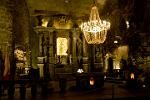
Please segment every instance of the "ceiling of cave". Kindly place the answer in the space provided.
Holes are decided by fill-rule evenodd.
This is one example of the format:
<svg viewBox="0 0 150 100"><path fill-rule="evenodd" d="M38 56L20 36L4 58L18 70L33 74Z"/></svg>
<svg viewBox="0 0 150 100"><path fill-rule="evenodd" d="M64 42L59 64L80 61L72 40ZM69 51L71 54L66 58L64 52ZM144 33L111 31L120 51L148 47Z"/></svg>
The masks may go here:
<svg viewBox="0 0 150 100"><path fill-rule="evenodd" d="M120 41L124 40L125 42L128 41L131 37L131 41L133 34L137 32L135 31L144 32L150 32L150 13L146 13L150 11L150 0L95 0L96 4L97 8L98 6L99 14L101 19L108 19L111 23L111 32L109 31L106 39L107 39L105 43L111 50L113 47L113 41L114 39L118 39ZM27 2L27 7L29 11L31 18L31 23L34 28L33 22L34 24L35 18L40 15L44 17L50 17L61 14L64 15L70 16L73 21L75 22L79 19L88 19L90 14L91 8L94 4L94 0L23 0ZM22 15L16 18L16 27L15 27L18 34L16 35L18 44L23 43L22 41L25 40L25 34L28 32L24 31L24 27L23 25L28 23L22 23L22 20L24 20L25 11L23 9L25 8L21 8L22 6L23 4L16 8L19 8L20 6L21 10L19 9L17 13ZM130 27L132 26L134 28L131 28L130 32L123 31L126 26L125 25L125 20L129 20L131 22ZM21 32L24 35L20 35ZM22 25L17 25L17 24L21 24Z"/></svg>
<svg viewBox="0 0 150 100"><path fill-rule="evenodd" d="M130 16L133 9L132 10L133 4L132 6L133 0L27 0L27 5L29 9L30 15L33 16L38 16L40 15L44 17L49 17L57 15L65 15L71 17L71 19L75 22L77 22L78 19L86 20L89 19L89 15L90 15L91 8L94 4L95 3L98 8L100 17L102 19L109 20L111 24L112 27L113 25L114 33L115 33L121 34L119 32L119 25L120 27L122 23L120 20L121 18L127 20L129 16ZM124 22L123 24L125 24Z"/></svg>
<svg viewBox="0 0 150 100"><path fill-rule="evenodd" d="M94 0L27 0L28 6L30 9L31 14L36 16L37 15L42 15L40 14L46 15L44 14L49 15L62 14L69 15L77 17L81 17L89 14L90 10L90 9L93 5L94 4ZM103 4L104 6L106 0L97 0L97 2L96 3L99 8L100 11L103 7Z"/></svg>
<svg viewBox="0 0 150 100"><path fill-rule="evenodd" d="M147 29L148 32L149 30L149 21L150 23L149 17L150 16L148 12L150 11L149 3L150 4L149 0L26 0L29 11L31 16L36 16L41 15L44 17L49 17L57 15L65 15L71 17L71 19L76 21L78 19L86 19L86 21L89 17L90 12L91 8L94 4L95 3L98 8L101 20L102 19L108 19L112 22L111 23L115 24L115 27L117 23L120 27L120 24L121 23L120 18L121 18L125 20L131 20L129 21L136 25L137 28L135 29L141 29L142 31L146 29ZM146 28L145 27L146 25Z"/></svg>
<svg viewBox="0 0 150 100"><path fill-rule="evenodd" d="M147 0L27 0L27 5L29 9L30 15L34 17L34 16L38 16L40 15L44 17L51 17L57 15L65 15L71 17L72 20L77 21L78 19L87 20L89 17L91 8L94 4L94 1L97 7L98 7L100 18L103 19L109 20L111 24L111 34L116 36L118 35L126 38L132 35L130 34L135 32L134 31L144 32L143 31L143 30L150 31L150 27L149 22L150 22L149 17L150 16L148 12L150 11L150 7L149 6L150 2ZM131 32L126 33L124 30L125 27L126 29L125 21L130 21L131 28ZM112 36L110 35L109 35L110 37Z"/></svg>
<svg viewBox="0 0 150 100"><path fill-rule="evenodd" d="M121 23L120 19L122 18L126 20L128 20L128 18L131 14L133 5L132 4L133 0L27 0L27 4L31 16L38 16L38 18L42 16L42 19L45 19L44 18L50 22L53 22L51 21L50 21L53 16L58 16L62 15L69 16L69 17L73 22L75 24L79 25L81 22L89 19L91 8L94 4L98 7L100 18L104 20L109 20L111 24L111 26L114 26L113 29L118 30L119 27ZM114 32L117 33L117 31ZM119 32L118 34L120 34ZM47 18L49 19L46 19ZM113 25L114 24L116 25Z"/></svg>
<svg viewBox="0 0 150 100"><path fill-rule="evenodd" d="M77 22L80 18L83 22L83 20L88 20L90 14L91 8L94 4L95 3L98 8L100 17L102 19L109 20L111 24L112 28L112 34L111 36L109 33L110 38L112 38L112 35L119 35L119 36L124 37L123 31L121 31L120 32L120 28L122 28L121 30L125 27L125 20L129 20L127 19L132 15L133 9L133 1L135 0L27 0L27 5L29 9L30 15L34 17L39 15L46 18L47 17L49 18L53 16L65 15L71 17L71 18L74 23L79 23ZM124 22L120 21L124 18ZM109 37L108 38L109 40Z"/></svg>

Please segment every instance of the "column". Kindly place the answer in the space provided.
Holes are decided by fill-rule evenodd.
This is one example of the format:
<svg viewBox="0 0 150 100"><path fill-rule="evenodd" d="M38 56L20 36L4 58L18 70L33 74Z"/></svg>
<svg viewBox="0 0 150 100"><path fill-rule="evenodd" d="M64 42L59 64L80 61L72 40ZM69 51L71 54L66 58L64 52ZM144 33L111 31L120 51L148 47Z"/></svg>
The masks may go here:
<svg viewBox="0 0 150 100"><path fill-rule="evenodd" d="M95 57L94 50L94 45L93 44L89 44L88 47L88 55L89 59L88 57L89 65L89 70L90 72L94 72L94 68L95 70L94 65L94 60L95 62L94 58L95 60L94 55Z"/></svg>
<svg viewBox="0 0 150 100"><path fill-rule="evenodd" d="M73 41L72 46L73 44L73 49L72 52L73 50L72 56L72 58L73 62L72 60L73 64L76 64L76 38L77 40L76 35L78 31L76 30L78 29L74 29L72 30L73 36Z"/></svg>

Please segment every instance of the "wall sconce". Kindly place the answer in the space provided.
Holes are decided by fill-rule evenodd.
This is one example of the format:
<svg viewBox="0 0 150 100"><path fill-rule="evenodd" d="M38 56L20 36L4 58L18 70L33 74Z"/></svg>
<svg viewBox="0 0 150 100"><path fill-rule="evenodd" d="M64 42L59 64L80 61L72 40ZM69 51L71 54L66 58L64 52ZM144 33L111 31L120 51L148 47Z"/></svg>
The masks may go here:
<svg viewBox="0 0 150 100"><path fill-rule="evenodd" d="M113 42L116 44L119 42L116 40Z"/></svg>
<svg viewBox="0 0 150 100"><path fill-rule="evenodd" d="M78 68L77 73L83 73L84 72L83 69L79 69Z"/></svg>
<svg viewBox="0 0 150 100"><path fill-rule="evenodd" d="M95 82L93 77L91 77L90 80L90 85L93 86Z"/></svg>
<svg viewBox="0 0 150 100"><path fill-rule="evenodd" d="M129 21L126 21L126 24L127 30L130 26Z"/></svg>
<svg viewBox="0 0 150 100"><path fill-rule="evenodd" d="M131 72L130 76L131 80L134 80L135 77L133 72L132 74Z"/></svg>
<svg viewBox="0 0 150 100"><path fill-rule="evenodd" d="M104 80L108 79L107 78L106 74L105 76L104 74Z"/></svg>

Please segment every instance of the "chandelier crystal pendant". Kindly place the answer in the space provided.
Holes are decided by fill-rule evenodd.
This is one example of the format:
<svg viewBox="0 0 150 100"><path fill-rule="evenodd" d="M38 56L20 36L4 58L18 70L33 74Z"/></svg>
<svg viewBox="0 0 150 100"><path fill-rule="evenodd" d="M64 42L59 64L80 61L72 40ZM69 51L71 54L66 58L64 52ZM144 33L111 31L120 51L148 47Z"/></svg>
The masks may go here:
<svg viewBox="0 0 150 100"><path fill-rule="evenodd" d="M90 17L89 21L87 22L83 22L80 27L81 27L81 31L83 31L85 38L89 45L90 44L98 44L103 43L106 39L107 34L107 30L110 29L110 22L104 21L106 20L101 20L99 16L98 10L96 6L93 6L91 10Z"/></svg>

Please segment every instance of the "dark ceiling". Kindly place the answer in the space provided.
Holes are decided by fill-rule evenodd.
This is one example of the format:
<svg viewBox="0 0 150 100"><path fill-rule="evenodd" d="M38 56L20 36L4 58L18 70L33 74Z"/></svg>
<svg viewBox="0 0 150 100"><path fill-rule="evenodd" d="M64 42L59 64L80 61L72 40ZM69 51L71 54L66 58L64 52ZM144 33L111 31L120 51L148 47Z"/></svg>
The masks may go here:
<svg viewBox="0 0 150 100"><path fill-rule="evenodd" d="M30 13L33 15L45 14L49 15L60 14L70 15L78 17L81 17L86 15L90 13L90 9L93 5L94 4L94 0L27 0L28 7L30 8ZM97 2L96 3L100 10L101 8L102 10L103 5L104 5L106 0L97 0ZM46 12L48 13L45 13Z"/></svg>
<svg viewBox="0 0 150 100"><path fill-rule="evenodd" d="M50 17L60 15L65 15L71 17L71 18L75 23L78 19L87 20L89 17L91 8L94 4L94 1L99 11L100 18L103 19L109 20L111 24L111 28L108 32L107 39L104 45L106 45L108 50L111 51L111 49L118 45L114 45L113 41L116 39L122 43L128 44L133 46L134 45L139 45L138 43L140 35L135 35L141 33L144 34L149 35L150 29L150 0L26 0L30 15L30 16L34 18L39 16L46 17ZM128 21L130 26L128 29L126 26L126 21ZM134 36L138 36L137 40L136 37ZM131 40L135 40L134 42ZM135 43L137 44L132 44Z"/></svg>
<svg viewBox="0 0 150 100"><path fill-rule="evenodd" d="M94 3L94 1L97 6L99 10L100 17L106 19L113 19L111 18L115 16L118 17L122 16L125 20L129 20L132 23L136 24L137 29L148 31L150 30L150 24L149 26L150 20L150 0L26 0L29 11L31 16L43 15L44 16L51 16L59 14L62 14L70 16L77 19L78 18L89 17L91 7L92 7Z"/></svg>
<svg viewBox="0 0 150 100"><path fill-rule="evenodd" d="M133 33L137 33L137 32L141 33L145 33L150 32L150 1L148 0L27 0L27 4L31 16L40 16L38 15L44 16L48 16L48 17L57 15L61 14L69 16L73 19L75 20L80 19L87 19L89 18L90 10L94 3L94 1L99 10L99 12L101 19L105 19L110 21L111 23L111 34L123 37L128 37L132 36ZM129 21L130 25L130 27L127 32L126 28L126 24L125 21Z"/></svg>

